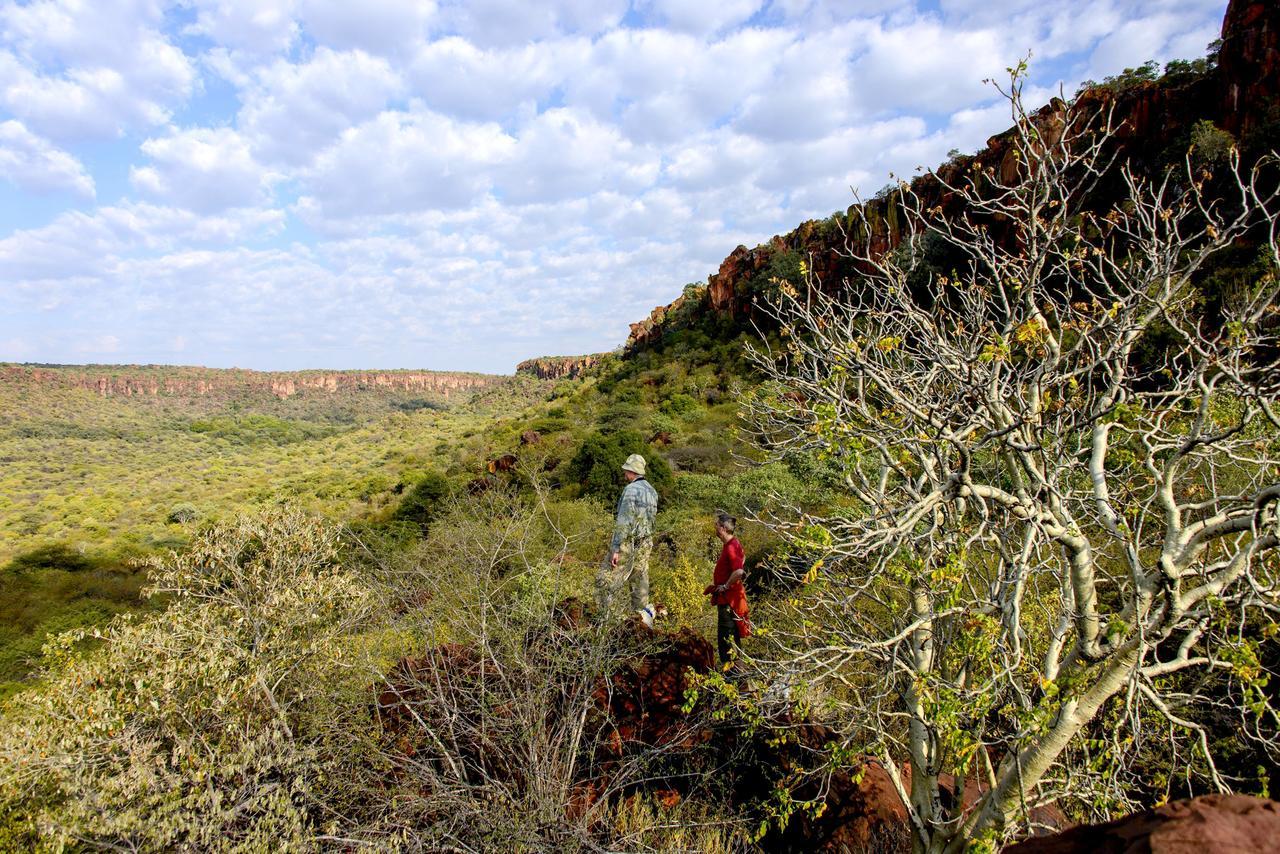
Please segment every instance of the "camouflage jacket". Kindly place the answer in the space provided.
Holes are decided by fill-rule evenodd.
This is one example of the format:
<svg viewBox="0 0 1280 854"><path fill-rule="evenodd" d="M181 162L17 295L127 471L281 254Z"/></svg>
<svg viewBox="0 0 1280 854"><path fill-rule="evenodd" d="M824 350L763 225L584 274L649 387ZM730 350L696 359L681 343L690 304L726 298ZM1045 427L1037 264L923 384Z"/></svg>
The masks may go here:
<svg viewBox="0 0 1280 854"><path fill-rule="evenodd" d="M658 496L654 488L643 478L638 478L627 485L623 491L618 503L611 549L616 552L624 541L636 541L652 535L658 503Z"/></svg>

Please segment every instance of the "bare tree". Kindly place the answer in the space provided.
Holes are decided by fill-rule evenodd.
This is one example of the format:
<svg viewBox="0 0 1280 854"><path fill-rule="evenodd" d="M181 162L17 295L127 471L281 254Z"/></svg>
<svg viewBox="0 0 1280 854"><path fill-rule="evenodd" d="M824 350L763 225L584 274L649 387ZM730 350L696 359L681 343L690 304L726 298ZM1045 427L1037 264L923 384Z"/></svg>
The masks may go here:
<svg viewBox="0 0 1280 854"><path fill-rule="evenodd" d="M1265 701L1246 619L1277 613L1280 464L1277 411L1277 195L1263 179L1273 159L1246 170L1234 149L1216 178L1190 153L1184 166L1152 181L1117 158L1111 115L1070 103L1032 116L1023 109L1017 69L1007 93L1015 122L1015 169L970 169L957 178L937 177L960 213L944 216L907 184L897 188L904 242L888 254L871 253L868 231L849 233L847 244L866 277L833 290L785 285L768 310L780 324L782 344L753 353L771 380L748 404L748 422L760 443L778 455L815 455L839 473L848 503L823 516L778 513L772 524L823 560L802 568L792 615L777 619L774 669L805 677L848 723L851 743L871 748L888 769L908 808L919 851L959 851L972 840L1012 834L1036 804L1103 785L1089 765L1121 769L1155 716L1198 751L1213 785L1228 786L1213 764L1209 741L1172 677L1192 667L1219 670L1233 679L1255 736L1275 741L1277 716ZM1212 326L1199 309L1194 284L1217 250L1247 236L1264 247L1270 271L1231 297ZM1116 724L1100 733L1096 719L1110 700ZM921 263L926 247L948 260L945 271ZM1097 208L1107 186L1124 188L1117 202Z"/></svg>

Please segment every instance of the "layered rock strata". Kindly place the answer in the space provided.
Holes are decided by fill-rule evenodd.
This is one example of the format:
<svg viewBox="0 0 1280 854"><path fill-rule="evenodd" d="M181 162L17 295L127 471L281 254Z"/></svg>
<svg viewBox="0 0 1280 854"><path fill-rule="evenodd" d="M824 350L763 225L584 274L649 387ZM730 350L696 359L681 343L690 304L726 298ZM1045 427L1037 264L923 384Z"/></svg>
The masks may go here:
<svg viewBox="0 0 1280 854"><path fill-rule="evenodd" d="M518 374L531 375L544 380L575 379L591 368L599 364L606 354L592 354L579 356L543 357L526 360L518 364L516 370Z"/></svg>
<svg viewBox="0 0 1280 854"><path fill-rule="evenodd" d="M501 376L466 373L402 371L344 371L260 372L241 369L217 369L140 366L87 366L39 367L10 365L0 367L0 383L37 385L87 389L105 397L205 396L226 393L264 393L284 400L302 392L332 394L373 390L436 395L446 398L456 393L489 386L503 380Z"/></svg>

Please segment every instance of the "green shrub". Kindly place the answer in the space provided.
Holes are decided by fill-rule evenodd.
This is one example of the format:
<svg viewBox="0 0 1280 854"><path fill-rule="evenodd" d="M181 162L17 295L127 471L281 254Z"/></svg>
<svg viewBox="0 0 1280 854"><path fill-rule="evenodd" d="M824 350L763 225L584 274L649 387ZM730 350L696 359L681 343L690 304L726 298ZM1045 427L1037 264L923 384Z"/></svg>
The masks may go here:
<svg viewBox="0 0 1280 854"><path fill-rule="evenodd" d="M672 465L683 471L706 473L713 473L725 467L729 462L728 448L721 443L692 444L671 449L667 454Z"/></svg>
<svg viewBox="0 0 1280 854"><path fill-rule="evenodd" d="M41 664L41 650L48 635L79 628L103 624L114 615L142 608L141 590L146 578L141 570L127 565L118 558L83 554L62 544L49 544L19 555L0 572L0 695L18 688Z"/></svg>
<svg viewBox="0 0 1280 854"><path fill-rule="evenodd" d="M64 544L52 543L37 547L14 558L5 569L5 573L24 574L51 570L74 573L86 571L97 567L97 563L81 553Z"/></svg>
<svg viewBox="0 0 1280 854"><path fill-rule="evenodd" d="M528 425L528 429L533 430L544 436L561 432L568 430L571 426L570 421L562 415L560 416L553 416L549 415L544 417L537 419Z"/></svg>
<svg viewBox="0 0 1280 854"><path fill-rule="evenodd" d="M795 505L803 504L810 498L812 491L808 484L800 479L781 463L769 463L743 472L732 479L726 497L726 510L737 515L745 515L749 513L758 513L771 507L778 509L778 504Z"/></svg>
<svg viewBox="0 0 1280 854"><path fill-rule="evenodd" d="M763 268L748 279L745 286L746 294L753 298L759 297L766 298L776 293L779 282L785 282L797 286L803 284L804 278L801 272L802 256L799 252L789 249L771 251Z"/></svg>
<svg viewBox="0 0 1280 854"><path fill-rule="evenodd" d="M201 514L195 506L187 502L183 502L176 505L171 509L167 517L167 521L172 524L187 524L195 521L199 519Z"/></svg>
<svg viewBox="0 0 1280 854"><path fill-rule="evenodd" d="M659 408L661 412L676 418L686 418L698 412L700 408L698 402L688 395L683 393L676 393L663 401Z"/></svg>
<svg viewBox="0 0 1280 854"><path fill-rule="evenodd" d="M1235 147L1235 140L1229 132L1219 128L1211 121L1206 119L1198 121L1193 127L1191 134L1191 142L1195 147L1196 153L1201 161L1211 163L1224 161Z"/></svg>
<svg viewBox="0 0 1280 854"><path fill-rule="evenodd" d="M645 415L644 411L639 405L627 403L613 403L603 412L598 420L599 430L604 433L610 433L622 431L633 430L640 424Z"/></svg>
<svg viewBox="0 0 1280 854"><path fill-rule="evenodd" d="M50 665L43 688L11 698L0 727L0 816L15 816L18 831L35 826L51 850L236 851L313 850L321 817L335 814L330 798L357 799L358 776L352 769L374 728L366 707L369 652L352 637L382 611L360 579L337 564L337 529L293 512L281 511L213 528L186 554L150 564L158 590L173 597L165 612L134 620L120 620L102 631L64 635L50 647ZM101 637L101 647L86 654L78 643L86 637Z"/></svg>
<svg viewBox="0 0 1280 854"><path fill-rule="evenodd" d="M435 471L427 471L421 477L407 492L393 515L393 520L414 523L425 529L439 513L443 503L450 494L450 484L445 476Z"/></svg>
<svg viewBox="0 0 1280 854"><path fill-rule="evenodd" d="M722 509L728 490L728 481L718 475L694 473L682 473L674 478L674 487L671 493L671 504L682 507L694 508L707 512L717 509Z"/></svg>
<svg viewBox="0 0 1280 854"><path fill-rule="evenodd" d="M650 414L649 419L649 429L653 434L662 433L666 433L673 436L678 432L678 425L674 418L664 413L659 412Z"/></svg>
<svg viewBox="0 0 1280 854"><path fill-rule="evenodd" d="M596 432L585 438L570 461L567 472L569 477L581 487L584 494L596 496L611 500L615 499L626 482L621 467L630 454L639 453L646 458L646 477L661 494L670 487L672 480L671 470L665 459L651 448L644 437L636 430L621 430L610 433Z"/></svg>

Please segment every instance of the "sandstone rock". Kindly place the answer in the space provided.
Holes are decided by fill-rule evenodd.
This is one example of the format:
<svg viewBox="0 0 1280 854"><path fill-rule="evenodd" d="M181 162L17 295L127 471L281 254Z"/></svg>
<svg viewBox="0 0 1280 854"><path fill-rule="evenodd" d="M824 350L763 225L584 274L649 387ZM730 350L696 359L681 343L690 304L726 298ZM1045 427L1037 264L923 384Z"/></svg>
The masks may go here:
<svg viewBox="0 0 1280 854"><path fill-rule="evenodd" d="M593 354L581 356L555 357L543 357L527 360L518 364L516 370L518 374L532 375L545 380L574 379L601 362L605 354Z"/></svg>
<svg viewBox="0 0 1280 854"><path fill-rule="evenodd" d="M486 387L502 381L503 377L491 375L417 371L285 372L259 372L240 369L218 369L159 366L111 366L108 370L90 366L71 366L55 368L31 368L16 365L0 367L0 382L19 384L23 383L87 389L103 396L146 397L260 394L285 399L307 390L326 394L356 393L369 389L435 394L446 398L457 392Z"/></svg>
<svg viewBox="0 0 1280 854"><path fill-rule="evenodd" d="M1240 138L1270 117L1265 107L1274 109L1275 99L1280 90L1280 6L1272 0L1231 0L1225 15L1219 59L1219 80L1223 127Z"/></svg>
<svg viewBox="0 0 1280 854"><path fill-rule="evenodd" d="M1103 824L1079 826L1053 836L1036 837L1006 848L1006 854L1065 854L1088 851L1092 854L1241 854L1280 850L1280 803L1241 795L1210 795L1167 804L1158 808Z"/></svg>
<svg viewBox="0 0 1280 854"><path fill-rule="evenodd" d="M500 472L508 472L513 471L519 459L513 454L506 454L488 462L487 469L490 474L496 474Z"/></svg>

